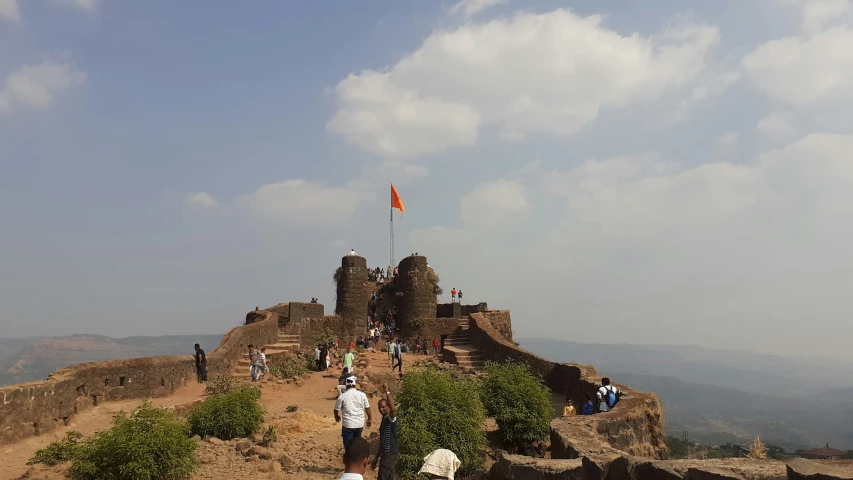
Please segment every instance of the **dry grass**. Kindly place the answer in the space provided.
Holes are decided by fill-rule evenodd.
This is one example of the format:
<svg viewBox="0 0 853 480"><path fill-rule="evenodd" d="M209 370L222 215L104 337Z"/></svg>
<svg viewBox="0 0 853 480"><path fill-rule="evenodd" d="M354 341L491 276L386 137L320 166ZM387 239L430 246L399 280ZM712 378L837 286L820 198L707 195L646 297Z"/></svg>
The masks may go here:
<svg viewBox="0 0 853 480"><path fill-rule="evenodd" d="M322 429L336 426L334 419L330 417L324 417L310 410L298 410L294 412L283 413L279 418L270 423L278 431L286 434L315 432Z"/></svg>

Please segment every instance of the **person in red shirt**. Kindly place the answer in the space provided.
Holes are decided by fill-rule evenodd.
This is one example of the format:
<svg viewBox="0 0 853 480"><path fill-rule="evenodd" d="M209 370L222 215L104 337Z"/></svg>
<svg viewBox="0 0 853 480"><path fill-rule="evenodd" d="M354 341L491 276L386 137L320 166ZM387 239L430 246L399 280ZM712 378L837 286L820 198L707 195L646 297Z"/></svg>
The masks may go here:
<svg viewBox="0 0 853 480"><path fill-rule="evenodd" d="M455 302L457 291L454 286L451 292L452 298L452 303Z"/></svg>
<svg viewBox="0 0 853 480"><path fill-rule="evenodd" d="M351 340L350 345L349 343L349 348L351 349L355 349L355 342Z"/></svg>
<svg viewBox="0 0 853 480"><path fill-rule="evenodd" d="M438 355L439 351L439 341L438 339L434 339L432 343L433 343L433 351L434 355Z"/></svg>

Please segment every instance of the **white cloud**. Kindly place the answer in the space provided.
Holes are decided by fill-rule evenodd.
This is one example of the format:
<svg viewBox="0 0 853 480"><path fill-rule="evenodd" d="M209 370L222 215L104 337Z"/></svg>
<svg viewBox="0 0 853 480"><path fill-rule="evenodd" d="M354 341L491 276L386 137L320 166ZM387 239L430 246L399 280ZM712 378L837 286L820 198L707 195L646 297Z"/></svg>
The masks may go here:
<svg viewBox="0 0 853 480"><path fill-rule="evenodd" d="M497 5L507 3L506 0L461 0L450 8L448 12L451 15L458 15L467 19L480 12Z"/></svg>
<svg viewBox="0 0 853 480"><path fill-rule="evenodd" d="M196 206L207 208L214 208L218 206L219 202L207 193L203 192L193 194L188 194L185 198L186 203Z"/></svg>
<svg viewBox="0 0 853 480"><path fill-rule="evenodd" d="M462 197L460 201L460 222L467 227L486 229L508 229L516 226L528 217L531 211L531 206L525 185L519 181L501 179L481 185L468 194Z"/></svg>
<svg viewBox="0 0 853 480"><path fill-rule="evenodd" d="M413 180L428 177L429 171L425 166L405 163L393 160L387 160L378 167L382 177L390 178L394 183L401 184L406 184Z"/></svg>
<svg viewBox="0 0 853 480"><path fill-rule="evenodd" d="M719 145L725 147L729 147L735 145L738 141L739 136L738 132L728 132L718 137L717 141Z"/></svg>
<svg viewBox="0 0 853 480"><path fill-rule="evenodd" d="M85 80L85 74L74 71L70 65L47 61L37 65L24 66L7 76L4 86L0 93L0 111L7 110L16 106L28 107L38 109L45 109L51 104L54 94L65 90Z"/></svg>
<svg viewBox="0 0 853 480"><path fill-rule="evenodd" d="M368 185L352 182L339 186L329 186L321 182L314 182L300 179L260 186L254 193L239 197L238 202L256 214L283 221L315 226L342 223L349 219L360 204L374 200L375 195Z"/></svg>
<svg viewBox="0 0 853 480"><path fill-rule="evenodd" d="M823 30L827 25L849 17L852 5L850 0L807 0L802 3L803 13L803 27L806 32L815 33Z"/></svg>
<svg viewBox="0 0 853 480"><path fill-rule="evenodd" d="M793 123L795 119L795 115L789 112L774 112L760 119L756 127L759 132L772 139L778 141L786 141L790 140L796 136L797 130Z"/></svg>
<svg viewBox="0 0 853 480"><path fill-rule="evenodd" d="M17 0L0 0L0 18L13 21L20 21L21 17L19 8Z"/></svg>
<svg viewBox="0 0 853 480"><path fill-rule="evenodd" d="M849 27L834 27L815 35L806 37L788 37L763 43L743 58L742 63L746 78L753 84L764 91L772 100L797 105L807 105L819 102L848 101L853 99L853 30Z"/></svg>
<svg viewBox="0 0 853 480"><path fill-rule="evenodd" d="M668 92L692 86L705 67L704 56L720 39L718 27L688 24L651 37L624 36L603 26L601 16L581 17L563 9L544 14L518 13L512 17L480 24L468 23L454 30L435 32L415 51L384 72L369 70L348 76L336 86L339 109L328 125L329 131L370 152L392 158L411 158L476 143L481 126L495 125L503 137L518 139L530 133L572 134L597 118L602 108L619 108L659 98ZM709 93L697 90L693 95L703 97Z"/></svg>
<svg viewBox="0 0 853 480"><path fill-rule="evenodd" d="M739 72L732 71L712 74L704 76L698 81L696 86L692 90L690 95L685 98L681 99L671 117L677 121L684 121L689 119L692 107L701 102L721 95L732 85L742 78Z"/></svg>

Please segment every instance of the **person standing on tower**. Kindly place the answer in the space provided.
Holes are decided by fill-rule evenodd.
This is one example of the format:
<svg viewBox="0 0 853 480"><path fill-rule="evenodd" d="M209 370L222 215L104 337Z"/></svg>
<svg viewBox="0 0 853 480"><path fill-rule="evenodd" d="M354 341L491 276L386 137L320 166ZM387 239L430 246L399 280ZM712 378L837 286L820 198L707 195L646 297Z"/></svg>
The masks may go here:
<svg viewBox="0 0 853 480"><path fill-rule="evenodd" d="M456 300L457 291L454 286L454 288L451 291L452 298L452 302L453 304Z"/></svg>

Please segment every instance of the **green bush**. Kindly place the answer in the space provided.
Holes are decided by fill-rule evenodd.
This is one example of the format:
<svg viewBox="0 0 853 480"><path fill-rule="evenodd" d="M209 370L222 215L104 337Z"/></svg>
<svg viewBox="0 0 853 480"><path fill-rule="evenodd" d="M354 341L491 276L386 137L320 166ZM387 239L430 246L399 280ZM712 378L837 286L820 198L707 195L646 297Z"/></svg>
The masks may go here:
<svg viewBox="0 0 853 480"><path fill-rule="evenodd" d="M211 436L226 440L241 437L246 437L260 430L264 419L264 410L260 403L261 391L254 387L244 386L224 394L216 395L210 397L190 410L188 420L191 432L202 437Z"/></svg>
<svg viewBox="0 0 853 480"><path fill-rule="evenodd" d="M356 346L355 349L355 353L362 354L366 351L365 347L363 346Z"/></svg>
<svg viewBox="0 0 853 480"><path fill-rule="evenodd" d="M425 369L406 373L401 392L396 399L399 418L399 443L400 455L396 471L404 478L416 478L425 456L434 449L443 448L453 450L462 463L458 472L459 476L470 475L483 469L487 442L483 428L485 413L474 382L430 366Z"/></svg>
<svg viewBox="0 0 853 480"><path fill-rule="evenodd" d="M54 466L74 459L80 448L78 441L83 438L82 433L75 431L68 431L66 435L65 439L54 442L42 449L40 449L28 460L27 465L43 464L49 466Z"/></svg>
<svg viewBox="0 0 853 480"><path fill-rule="evenodd" d="M485 375L480 384L482 401L488 415L496 420L502 441L520 446L543 440L549 435L549 425L554 416L550 390L537 378L532 375L527 364L512 362L501 363L487 362L485 368Z"/></svg>
<svg viewBox="0 0 853 480"><path fill-rule="evenodd" d="M290 405L286 407L286 411L289 412L295 412L298 410L298 406L296 405Z"/></svg>
<svg viewBox="0 0 853 480"><path fill-rule="evenodd" d="M207 395L224 394L242 386L242 382L236 378L229 376L217 376L209 381L206 386L204 393Z"/></svg>
<svg viewBox="0 0 853 480"><path fill-rule="evenodd" d="M195 452L197 443L190 438L187 425L168 410L154 407L147 401L129 416L122 412L114 418L113 425L109 430L98 432L80 444L79 450L69 470L70 477L75 480L132 479L148 480L189 478L199 465Z"/></svg>
<svg viewBox="0 0 853 480"><path fill-rule="evenodd" d="M289 378L301 375L310 372L306 365L294 357L288 357L284 358L280 358L269 364L270 373L278 377Z"/></svg>

